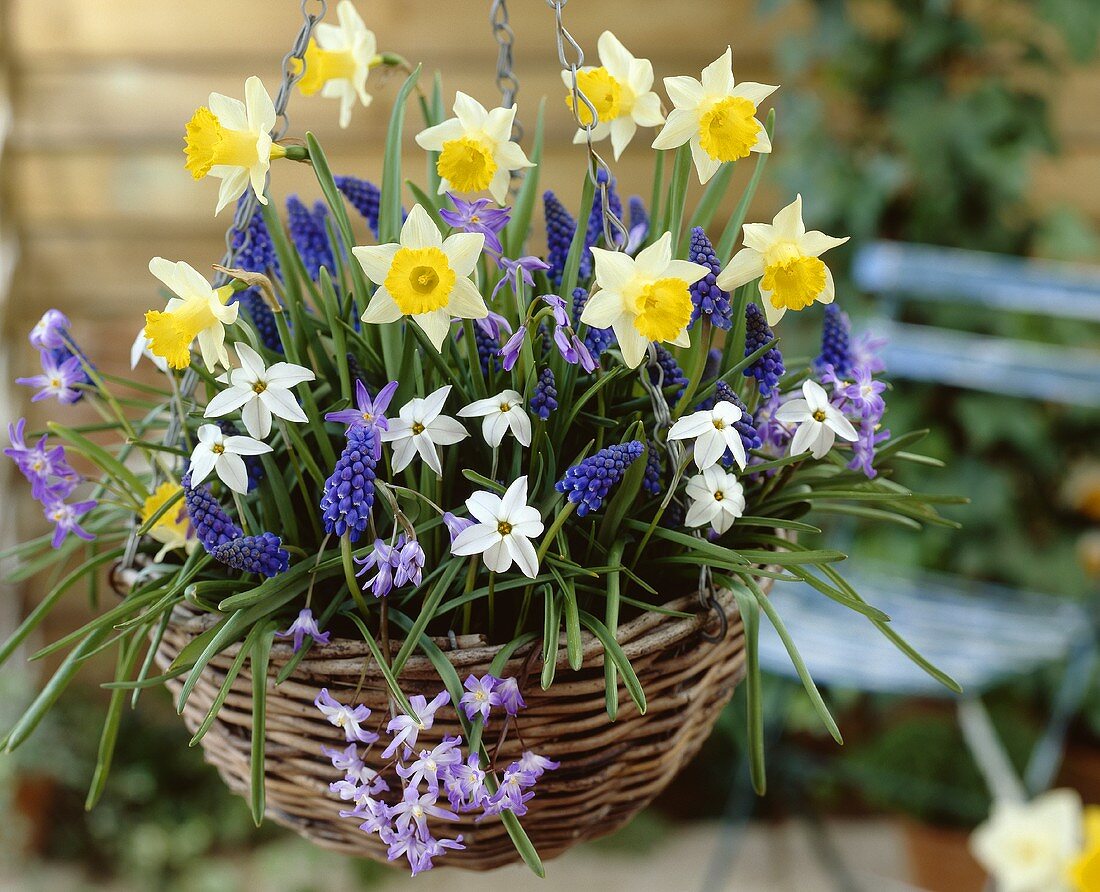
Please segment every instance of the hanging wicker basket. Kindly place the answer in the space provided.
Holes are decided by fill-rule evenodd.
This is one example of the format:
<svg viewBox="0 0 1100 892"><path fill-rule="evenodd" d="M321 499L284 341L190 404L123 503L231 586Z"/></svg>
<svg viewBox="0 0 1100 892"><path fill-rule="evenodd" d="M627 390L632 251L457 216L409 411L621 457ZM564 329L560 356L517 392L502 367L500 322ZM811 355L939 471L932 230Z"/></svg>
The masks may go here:
<svg viewBox="0 0 1100 892"><path fill-rule="evenodd" d="M584 631L583 666L575 673L567 666L564 636L559 650L556 680L547 692L538 683L538 663L522 691L528 705L519 718L519 734L508 733L496 761L503 768L526 748L560 761L560 768L544 775L521 823L543 860L554 857L575 845L617 830L654 799L697 752L744 672L744 639L734 597L726 590L716 597L726 618L725 634L716 640L703 637L720 629L713 614L701 610L694 595L665 604L668 609L698 614L690 619L649 612L620 626L616 637L633 665L647 697L647 714L641 715L621 686L618 719L612 723L606 714L602 645ZM324 686L338 699L364 703L380 716L389 711L386 685L362 639L334 639L327 645L315 644L290 677L276 688L273 681L292 653L289 646L277 643L272 652L266 704L266 816L325 848L386 862L385 848L376 835L359 831L357 820L338 817L345 804L329 791L329 782L339 779L320 747L344 747L343 734L325 721L312 702ZM245 664L201 746L230 789L241 795L249 795L252 681ZM486 871L520 859L499 818L475 823L472 817L436 824L440 837L462 834L466 850L451 852L441 864ZM164 669L183 648L217 621L218 616L177 607L155 657ZM182 716L192 733L201 723L240 645L215 656L193 690ZM464 636L454 649L446 638L438 641L460 676L485 674L499 647L486 645L479 636ZM416 655L409 659L399 678L404 692L433 697L443 686L429 659ZM453 710L446 709L419 739L430 746L461 731ZM529 651L520 648L503 674L521 677ZM167 684L175 694L184 681L178 677Z"/></svg>

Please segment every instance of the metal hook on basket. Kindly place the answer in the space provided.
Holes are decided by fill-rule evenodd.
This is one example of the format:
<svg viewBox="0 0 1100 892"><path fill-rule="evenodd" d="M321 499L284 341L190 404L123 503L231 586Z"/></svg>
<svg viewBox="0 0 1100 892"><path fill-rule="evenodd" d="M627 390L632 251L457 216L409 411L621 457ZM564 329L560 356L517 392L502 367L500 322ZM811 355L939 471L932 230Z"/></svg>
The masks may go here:
<svg viewBox="0 0 1100 892"><path fill-rule="evenodd" d="M709 643L717 643L723 640L727 636L729 625L725 611L712 590L707 595L704 602L705 606L715 614L718 620L719 626L719 631L715 634L711 634L706 631L706 623L700 634L701 639Z"/></svg>

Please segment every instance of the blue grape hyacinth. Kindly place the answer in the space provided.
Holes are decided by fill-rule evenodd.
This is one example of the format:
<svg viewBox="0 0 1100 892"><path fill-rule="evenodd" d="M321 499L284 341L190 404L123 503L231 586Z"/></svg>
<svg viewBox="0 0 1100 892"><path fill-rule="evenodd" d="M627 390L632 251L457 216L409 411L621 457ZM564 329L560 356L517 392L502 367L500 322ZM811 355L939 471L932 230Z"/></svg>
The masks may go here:
<svg viewBox="0 0 1100 892"><path fill-rule="evenodd" d="M761 396L767 398L777 391L779 381L785 371L782 355L777 347L772 347L744 370L744 376L756 378ZM776 338L768 325L762 310L754 303L749 303L746 308L746 333L745 354L746 358Z"/></svg>
<svg viewBox="0 0 1100 892"><path fill-rule="evenodd" d="M312 210L306 207L295 194L287 197L288 225L289 234L300 256L307 273L314 281L318 278L320 268L325 267L331 275L336 273L336 267L332 247L325 225L328 212L324 202L317 201Z"/></svg>
<svg viewBox="0 0 1100 892"><path fill-rule="evenodd" d="M728 331L732 326L732 309L730 303L730 295L716 285L716 278L721 270L721 266L711 242L701 227L694 227L691 232L688 260L706 267L709 271L706 276L692 284L689 289L693 306L689 329L701 318L710 322L717 328Z"/></svg>
<svg viewBox="0 0 1100 892"><path fill-rule="evenodd" d="M554 288L560 286L571 243L576 231L576 221L551 189L543 193L544 210L547 238L547 254L546 261L550 266L547 275Z"/></svg>
<svg viewBox="0 0 1100 892"><path fill-rule="evenodd" d="M333 473L326 481L321 503L326 533L334 533L338 536L348 535L351 542L355 542L367 528L375 494L375 434L371 428L363 425L352 425L347 432L347 443L336 463Z"/></svg>
<svg viewBox="0 0 1100 892"><path fill-rule="evenodd" d="M569 501L577 504L577 514L581 517L600 509L611 488L621 480L627 468L643 454L645 447L640 441L631 441L607 447L568 469L564 477L555 484L557 491L566 494Z"/></svg>
<svg viewBox="0 0 1100 892"><path fill-rule="evenodd" d="M530 403L531 411L545 422L550 416L558 407L556 383L553 371L550 367L544 367L540 373Z"/></svg>
<svg viewBox="0 0 1100 892"><path fill-rule="evenodd" d="M336 176L334 181L337 188L366 221L373 235L377 238L379 218L381 193L379 188L369 181L350 176Z"/></svg>
<svg viewBox="0 0 1100 892"><path fill-rule="evenodd" d="M822 334L821 352L814 362L815 369L819 372L831 365L836 376L848 376L852 370L852 362L850 341L851 327L848 315L835 304L825 306Z"/></svg>
<svg viewBox="0 0 1100 892"><path fill-rule="evenodd" d="M229 540L217 546L210 552L214 558L235 569L268 577L272 577L287 571L289 564L289 553L283 548L281 539L273 533L264 531L260 536L243 536Z"/></svg>

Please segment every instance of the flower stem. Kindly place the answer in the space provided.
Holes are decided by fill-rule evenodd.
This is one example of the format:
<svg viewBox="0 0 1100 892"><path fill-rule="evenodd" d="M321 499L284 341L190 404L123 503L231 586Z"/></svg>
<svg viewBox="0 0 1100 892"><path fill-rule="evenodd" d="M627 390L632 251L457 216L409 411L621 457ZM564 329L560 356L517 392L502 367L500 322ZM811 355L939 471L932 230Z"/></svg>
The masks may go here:
<svg viewBox="0 0 1100 892"><path fill-rule="evenodd" d="M349 591L356 603L357 607L365 620L369 614L369 609L360 589L355 574L350 540L345 536L340 538L341 555L345 578Z"/></svg>
<svg viewBox="0 0 1100 892"><path fill-rule="evenodd" d="M555 517L549 529L545 535L537 553L537 562L541 563L547 552L553 540L568 518L576 508L576 503L568 500Z"/></svg>

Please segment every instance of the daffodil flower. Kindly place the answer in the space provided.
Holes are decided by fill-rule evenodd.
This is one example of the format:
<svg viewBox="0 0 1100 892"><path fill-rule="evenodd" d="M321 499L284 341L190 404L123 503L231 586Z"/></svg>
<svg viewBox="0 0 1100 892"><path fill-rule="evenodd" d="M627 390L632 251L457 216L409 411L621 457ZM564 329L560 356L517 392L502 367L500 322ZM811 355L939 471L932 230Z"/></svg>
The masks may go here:
<svg viewBox="0 0 1100 892"><path fill-rule="evenodd" d="M362 322L379 324L394 322L407 315L422 329L436 349L440 350L449 330L451 318L478 319L487 317L488 309L480 293L468 277L473 271L485 243L482 233L454 233L444 240L440 231L423 207L415 204L402 227L399 243L353 247L352 252L368 276L378 287L363 313Z"/></svg>
<svg viewBox="0 0 1100 892"><path fill-rule="evenodd" d="M591 134L594 141L610 137L616 161L633 138L638 127L655 127L665 123L659 96L652 89L654 77L652 62L634 57L610 31L604 31L600 36L597 46L601 66L585 66L577 71L577 86L596 109L597 120ZM577 113L582 125L588 126L593 114L582 101L578 106ZM573 108L572 79L570 72L562 70L562 78L568 90L566 104ZM575 143L586 142L585 130L580 128L573 139Z"/></svg>
<svg viewBox="0 0 1100 892"><path fill-rule="evenodd" d="M165 511L148 530L147 534L155 541L161 543L162 547L154 558L160 562L168 552L177 549L183 549L188 555L193 552L198 542L182 497L182 487L177 483L166 481L161 483L156 489L143 503L141 514L141 523L146 523L166 504L175 499L176 503Z"/></svg>
<svg viewBox="0 0 1100 892"><path fill-rule="evenodd" d="M595 280L600 290L593 293L585 304L580 321L594 328L613 328L626 365L631 368L639 366L650 342L666 342L685 347L690 345L687 327L693 313L689 286L707 275L708 268L696 263L672 258L670 233L666 232L654 243L632 258L623 253L591 247L595 262Z"/></svg>
<svg viewBox="0 0 1100 892"><path fill-rule="evenodd" d="M147 310L144 334L149 342L149 350L156 356L163 357L173 369L184 369L190 365L190 346L197 338L202 357L208 371L213 373L219 364L229 368L228 354L224 344L224 326L237 321L238 303L228 304L234 289L229 285L214 289L198 271L183 261L173 262L157 256L149 263L150 272L176 295L168 301L164 311Z"/></svg>
<svg viewBox="0 0 1100 892"><path fill-rule="evenodd" d="M441 178L439 193L451 192L466 193L488 190L496 202L503 205L507 198L511 171L535 166L527 158L520 146L510 138L517 107L497 108L490 111L468 95L458 91L453 108L456 116L420 132L415 138L418 145L425 150L440 152L436 170Z"/></svg>
<svg viewBox="0 0 1100 892"><path fill-rule="evenodd" d="M700 80L687 76L669 77L664 79L666 90L675 107L670 113L664 128L651 144L654 149L670 149L689 143L694 163L701 183L706 183L717 171L723 162L735 161L748 156L750 152L767 153L771 151L771 142L766 130L756 116L757 106L779 87L750 82L735 84L732 68L732 50L728 46L726 52L702 71Z"/></svg>
<svg viewBox="0 0 1100 892"><path fill-rule="evenodd" d="M259 77L251 76L245 81L245 102L214 92L210 94L207 105L198 108L186 126L185 137L186 168L197 181L208 175L222 179L215 215L246 192L250 183L260 203L266 204L267 200L263 194L271 159L284 157L286 153L283 147L273 143L270 133L276 122L275 106Z"/></svg>
<svg viewBox="0 0 1100 892"><path fill-rule="evenodd" d="M381 63L375 35L365 24L349 0L341 0L337 8L338 25L318 24L304 54L304 73L297 85L302 95L309 96L319 92L324 98L339 98L341 102L339 123L341 128L348 127L356 98L366 108L373 99L365 89L369 71ZM294 60L295 74L302 70L302 61Z"/></svg>
<svg viewBox="0 0 1100 892"><path fill-rule="evenodd" d="M775 326L788 309L797 311L809 306L815 301L828 305L834 300L835 288L831 272L820 258L821 254L848 241L847 237L835 238L818 231L806 231L802 216L802 200L799 194L793 203L779 211L771 224L745 224L744 229L744 247L734 255L729 264L716 278L718 288L729 291L760 277L759 290L768 324Z"/></svg>

